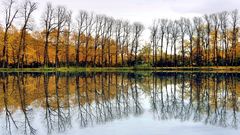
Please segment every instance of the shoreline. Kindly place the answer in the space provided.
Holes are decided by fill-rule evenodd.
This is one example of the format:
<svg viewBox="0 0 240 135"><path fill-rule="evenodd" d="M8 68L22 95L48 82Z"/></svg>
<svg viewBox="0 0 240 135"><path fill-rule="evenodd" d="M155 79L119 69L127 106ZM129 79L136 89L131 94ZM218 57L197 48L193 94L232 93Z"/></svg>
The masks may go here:
<svg viewBox="0 0 240 135"><path fill-rule="evenodd" d="M68 67L52 68L0 68L0 72L206 72L233 73L240 73L240 66L208 66L210 67L205 66L203 67L86 67L88 68L82 67L72 67L66 68Z"/></svg>

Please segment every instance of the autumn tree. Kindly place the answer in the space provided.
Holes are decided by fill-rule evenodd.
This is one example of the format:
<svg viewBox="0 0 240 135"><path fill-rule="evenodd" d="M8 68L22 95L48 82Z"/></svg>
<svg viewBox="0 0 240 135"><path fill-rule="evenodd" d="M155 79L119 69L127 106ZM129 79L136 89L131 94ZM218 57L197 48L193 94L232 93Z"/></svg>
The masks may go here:
<svg viewBox="0 0 240 135"><path fill-rule="evenodd" d="M80 66L108 67L113 66L133 66L141 63L152 64L152 66L206 66L214 65L218 66L239 65L238 45L239 43L239 15L237 10L230 12L225 11L218 13L209 14L191 19L183 18L177 20L163 19L156 19L150 27L150 39L144 42L140 39L145 27L139 23L131 23L127 21L117 19L104 15L97 14L85 11L80 11L73 23L72 20L72 12L61 6L53 7L51 3L48 3L41 19L42 23L44 27L40 30L33 31L33 14L37 8L37 3L30 0L25 0L18 9L14 0L9 0L4 2L4 23L0 29L0 36L2 39L2 51L1 66L6 68L8 65L15 66L19 68L28 67L32 67L44 65L45 67L49 66L58 68L61 64L67 67L71 65ZM17 18L21 23L18 25L13 23Z"/></svg>

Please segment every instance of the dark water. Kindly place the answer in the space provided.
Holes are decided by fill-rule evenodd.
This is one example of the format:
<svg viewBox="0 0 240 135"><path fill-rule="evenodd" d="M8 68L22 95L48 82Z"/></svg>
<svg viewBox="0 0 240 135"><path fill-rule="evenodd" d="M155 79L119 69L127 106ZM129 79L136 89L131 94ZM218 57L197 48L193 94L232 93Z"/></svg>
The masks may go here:
<svg viewBox="0 0 240 135"><path fill-rule="evenodd" d="M207 135L205 134L214 135L239 135L240 113L239 114L240 101L240 74L192 73L0 73L0 133L4 135L7 134L19 135L24 134L36 134L43 135L47 134L88 135L174 135L176 134L181 135Z"/></svg>

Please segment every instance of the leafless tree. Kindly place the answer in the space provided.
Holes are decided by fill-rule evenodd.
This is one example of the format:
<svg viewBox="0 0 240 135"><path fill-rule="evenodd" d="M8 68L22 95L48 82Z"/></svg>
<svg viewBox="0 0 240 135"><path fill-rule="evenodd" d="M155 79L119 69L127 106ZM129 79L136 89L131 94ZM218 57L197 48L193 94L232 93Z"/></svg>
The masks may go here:
<svg viewBox="0 0 240 135"><path fill-rule="evenodd" d="M181 40L181 47L182 61L182 65L185 66L185 46L184 42L185 38L185 35L187 31L187 26L186 25L187 19L185 18L181 18L179 21L180 32Z"/></svg>
<svg viewBox="0 0 240 135"><path fill-rule="evenodd" d="M218 14L220 23L221 33L222 36L221 37L222 43L223 41L222 52L222 57L226 56L225 57L225 61L224 63L226 66L229 65L229 54L228 49L229 51L228 44L228 35L227 37L228 32L227 27L228 29L228 12L224 11ZM222 59L223 61L223 58Z"/></svg>
<svg viewBox="0 0 240 135"><path fill-rule="evenodd" d="M134 65L138 64L136 63L137 61L137 56L139 45L140 40L140 36L141 36L144 29L144 27L141 23L135 22L133 25L133 40L132 44L134 48Z"/></svg>
<svg viewBox="0 0 240 135"><path fill-rule="evenodd" d="M152 51L152 55L153 59L152 57L152 62L153 66L156 66L157 59L157 55L158 45L160 40L159 29L160 29L159 22L155 20L153 23L154 24L150 27L151 33L151 37Z"/></svg>
<svg viewBox="0 0 240 135"><path fill-rule="evenodd" d="M95 33L94 44L94 58L93 63L95 68L96 66L97 51L97 47L98 48L100 43L98 42L100 42L99 39L100 41L101 31L103 26L104 20L103 21L104 17L105 16L100 15L96 15L95 20L95 31L94 35Z"/></svg>
<svg viewBox="0 0 240 135"><path fill-rule="evenodd" d="M171 33L172 38L171 53L173 48L174 52L174 59L173 57L174 66L177 66L177 40L179 36L179 31L178 22L176 21L174 21L173 26Z"/></svg>
<svg viewBox="0 0 240 135"><path fill-rule="evenodd" d="M79 66L80 48L80 46L82 43L83 42L81 38L83 35L86 28L85 23L84 24L85 19L87 16L87 12L83 11L80 11L78 15L76 20L77 24L77 39L75 51L76 52L76 56L75 60L76 62L76 66Z"/></svg>
<svg viewBox="0 0 240 135"><path fill-rule="evenodd" d="M232 42L231 40L232 44L232 60L231 65L236 65L236 48L238 40L238 37L237 37L239 30L238 24L239 22L239 16L237 8L236 10L232 11L230 15L231 16L231 20L232 34L232 40L231 38Z"/></svg>
<svg viewBox="0 0 240 135"><path fill-rule="evenodd" d="M127 60L128 58L128 53L129 55L128 51L129 39L130 41L129 37L130 38L131 27L128 21L124 21L126 22L123 22L123 34L121 42L121 58L122 66L126 64L125 62L124 64L124 52L126 52Z"/></svg>
<svg viewBox="0 0 240 135"><path fill-rule="evenodd" d="M160 63L162 67L163 61L163 57L162 59L163 55L162 57L163 51L163 47L164 39L166 31L168 20L166 19L161 19L160 22L160 33L161 37L160 35L161 42L160 51Z"/></svg>
<svg viewBox="0 0 240 135"><path fill-rule="evenodd" d="M66 26L67 24L66 29L66 35L67 33L66 38L66 46L65 44L66 50L65 48L66 52L66 67L69 67L69 53L70 41L71 31L72 17L72 11L68 11L66 15Z"/></svg>
<svg viewBox="0 0 240 135"><path fill-rule="evenodd" d="M108 54L106 57L107 57L106 60L108 59L108 66L111 66L112 62L111 55L112 51L111 53L111 39L113 35L113 31L114 19L112 18L107 18L107 25L105 34L106 34L104 38L104 40L105 40L107 41L103 44L107 46L107 50Z"/></svg>
<svg viewBox="0 0 240 135"><path fill-rule="evenodd" d="M56 26L57 24L56 31L57 35L56 36L55 54L55 66L56 68L59 67L59 59L58 55L59 51L60 37L64 27L66 23L67 13L67 11L65 7L59 6L58 8L57 6L56 13Z"/></svg>
<svg viewBox="0 0 240 135"><path fill-rule="evenodd" d="M194 17L193 22L194 22L194 26L196 31L197 36L196 37L196 54L195 59L197 66L201 66L202 64L202 54L201 43L201 39L202 25L203 21L201 17Z"/></svg>
<svg viewBox="0 0 240 135"><path fill-rule="evenodd" d="M93 30L93 26L95 22L94 21L94 15L92 12L91 14L87 14L85 18L85 27L86 25L85 32L85 62L84 60L86 68L88 65L88 58L89 44L90 40L92 35L91 35Z"/></svg>
<svg viewBox="0 0 240 135"><path fill-rule="evenodd" d="M193 41L194 27L190 19L187 19L187 23L186 21L187 25L187 31L189 38L189 46L190 56L189 54L190 58L190 66L194 65L193 64Z"/></svg>
<svg viewBox="0 0 240 135"><path fill-rule="evenodd" d="M20 67L20 63L22 68L23 68L25 55L26 55L26 38L27 30L30 29L31 29L29 24L31 17L32 13L37 9L37 3L35 2L29 1L31 0L26 0L23 4L22 11L20 10L21 13L23 18L23 22L24 22L22 27L21 30L20 42L18 52L18 68Z"/></svg>
<svg viewBox="0 0 240 135"><path fill-rule="evenodd" d="M48 52L49 42L49 37L52 32L56 27L56 23L54 21L55 17L54 13L54 9L51 3L48 3L44 13L43 16L43 22L45 26L45 31L44 29L45 35L44 51L44 66L48 66L49 62L49 56Z"/></svg>
<svg viewBox="0 0 240 135"><path fill-rule="evenodd" d="M205 54L207 58L206 57L207 65L210 65L208 63L210 59L210 39L211 41L210 36L212 29L212 25L211 21L212 23L210 16L208 15L204 15L204 17L206 24L206 29L205 30L206 34L205 38L206 42L205 40L206 44L206 47Z"/></svg>
<svg viewBox="0 0 240 135"><path fill-rule="evenodd" d="M103 24L101 30L101 43L100 41L101 49L101 61L99 56L99 66L100 64L100 60L101 62L102 67L106 65L105 52L105 44L107 33L106 35L107 31L107 24L108 20L107 22L108 18L105 16L103 16Z"/></svg>
<svg viewBox="0 0 240 135"><path fill-rule="evenodd" d="M4 4L5 4L4 11L5 11L4 18L5 16L4 29L3 50L2 55L3 53L3 61L2 61L3 63L2 67L4 68L8 67L9 64L8 59L9 61L8 46L8 34L9 30L11 27L15 18L16 18L17 14L19 10L18 8L14 9L14 5L16 4L15 0L6 0Z"/></svg>
<svg viewBox="0 0 240 135"><path fill-rule="evenodd" d="M165 53L165 64L167 64L168 60L168 49L171 36L170 38L170 36L172 28L172 23L174 23L170 20L169 19L166 29L166 36L165 34L166 41L166 45L165 50L166 48Z"/></svg>
<svg viewBox="0 0 240 135"><path fill-rule="evenodd" d="M219 19L217 15L218 14L212 14L211 16L211 20L212 20L214 27L213 25L214 29L214 39L213 54L213 63L216 65L218 65L218 59L219 55L218 51L219 53L218 48L218 37L219 25L220 27L219 23Z"/></svg>
<svg viewBox="0 0 240 135"><path fill-rule="evenodd" d="M115 23L115 37L116 49L115 56L116 57L115 60L116 67L118 65L118 61L119 51L119 46L121 46L121 42L122 30L122 26L123 28L122 24L123 25L121 20L116 20Z"/></svg>

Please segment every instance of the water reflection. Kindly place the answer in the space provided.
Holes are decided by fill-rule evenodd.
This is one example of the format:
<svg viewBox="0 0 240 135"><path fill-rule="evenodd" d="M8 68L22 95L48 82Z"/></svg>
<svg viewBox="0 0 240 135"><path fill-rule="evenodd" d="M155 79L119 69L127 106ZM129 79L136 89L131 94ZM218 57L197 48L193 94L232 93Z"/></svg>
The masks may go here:
<svg viewBox="0 0 240 135"><path fill-rule="evenodd" d="M225 127L238 129L240 116L238 108L240 104L239 98L240 96L240 74L235 74L191 73L154 73L148 74L126 73L57 73L0 73L0 87L2 90L0 94L0 124L5 134L38 134L43 133L45 134L60 133L70 129L77 124L79 129L107 123L118 119L129 118L130 115L140 117L146 112L151 112L153 119L160 120L174 120L198 122L213 125L219 127Z"/></svg>

